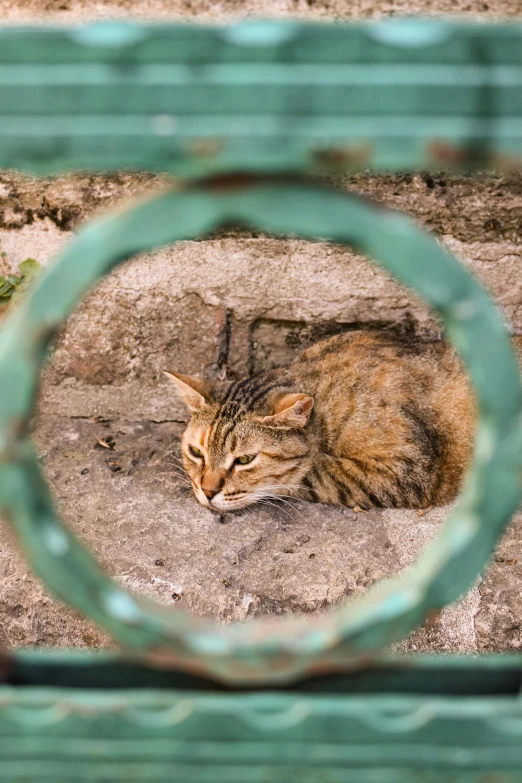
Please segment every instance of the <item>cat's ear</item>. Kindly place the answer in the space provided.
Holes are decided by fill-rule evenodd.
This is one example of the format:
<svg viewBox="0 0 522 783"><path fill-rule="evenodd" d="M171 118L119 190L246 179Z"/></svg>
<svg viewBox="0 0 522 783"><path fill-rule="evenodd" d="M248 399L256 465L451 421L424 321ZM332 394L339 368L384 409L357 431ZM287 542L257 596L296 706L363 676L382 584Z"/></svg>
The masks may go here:
<svg viewBox="0 0 522 783"><path fill-rule="evenodd" d="M164 373L174 384L181 399L187 406L191 412L196 412L204 410L208 408L211 390L211 386L209 382L200 378L179 373L172 373L164 370Z"/></svg>
<svg viewBox="0 0 522 783"><path fill-rule="evenodd" d="M304 428L308 423L314 403L314 399L307 395L299 393L290 393L282 396L275 401L273 414L260 418L260 422L267 426L289 429L294 428Z"/></svg>

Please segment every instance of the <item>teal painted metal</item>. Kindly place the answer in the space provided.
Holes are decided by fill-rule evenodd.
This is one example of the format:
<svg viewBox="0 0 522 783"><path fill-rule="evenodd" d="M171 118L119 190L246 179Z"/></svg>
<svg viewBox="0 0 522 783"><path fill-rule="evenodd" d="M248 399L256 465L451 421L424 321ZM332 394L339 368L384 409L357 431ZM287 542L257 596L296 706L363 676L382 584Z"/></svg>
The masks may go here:
<svg viewBox="0 0 522 783"><path fill-rule="evenodd" d="M357 198L332 189L280 180L250 184L232 179L225 185L198 183L151 198L128 211L87 226L30 293L3 328L0 341L0 375L4 381L0 401L0 506L17 534L32 567L60 597L103 626L126 650L156 663L207 674L231 683L282 682L307 673L360 664L417 625L427 614L456 599L469 586L488 559L497 538L520 501L522 391L516 364L501 320L488 296L443 247L400 214L376 209ZM296 234L313 239L324 238L358 247L420 293L443 317L450 336L467 363L475 387L480 414L472 476L468 477L459 508L453 513L436 544L430 547L411 570L312 622L298 617L216 626L175 609L169 612L125 593L102 574L93 560L60 522L27 434L39 369L51 339L78 299L101 276L132 255L171 242L205 234L231 222L279 234Z"/></svg>
<svg viewBox="0 0 522 783"><path fill-rule="evenodd" d="M3 781L129 781L372 783L520 783L522 779L522 658L516 657L468 659L384 659L383 648L462 593L486 563L496 541L522 497L522 390L514 357L499 316L483 290L438 243L403 216L370 205L344 193L286 176L325 170L439 168L519 167L522 156L522 24L479 26L402 20L364 25L309 26L297 23L255 22L216 28L189 26L159 28L113 23L69 30L0 29L0 165L46 173L68 169L154 168L208 178L153 196L130 209L87 226L12 315L0 334L0 510L18 536L32 567L60 597L107 629L130 657L21 653L0 660L0 776ZM437 309L469 369L480 409L473 468L457 508L439 537L411 570L317 619L283 618L219 627L129 595L108 579L59 519L27 433L40 369L53 335L81 297L101 276L129 257L170 242L204 235L229 223L351 245L370 255Z"/></svg>
<svg viewBox="0 0 522 783"><path fill-rule="evenodd" d="M20 655L10 675L10 684L0 688L0 754L2 761L2 780L7 783L84 780L99 783L110 781L176 781L180 783L263 783L267 781L313 783L519 783L522 779L522 702L520 698L521 658L515 657L475 660L418 658L414 668L391 658L369 673L312 679L286 690L228 692L183 675L143 669L107 655Z"/></svg>
<svg viewBox="0 0 522 783"><path fill-rule="evenodd" d="M350 171L368 168L383 170L519 167L522 159L522 23L479 24L401 19L353 25L312 25L299 22L245 22L217 28L200 25L146 26L111 21L73 29L0 28L0 167L23 169L42 174L75 169L100 170L128 168L153 169L192 176L225 171Z"/></svg>

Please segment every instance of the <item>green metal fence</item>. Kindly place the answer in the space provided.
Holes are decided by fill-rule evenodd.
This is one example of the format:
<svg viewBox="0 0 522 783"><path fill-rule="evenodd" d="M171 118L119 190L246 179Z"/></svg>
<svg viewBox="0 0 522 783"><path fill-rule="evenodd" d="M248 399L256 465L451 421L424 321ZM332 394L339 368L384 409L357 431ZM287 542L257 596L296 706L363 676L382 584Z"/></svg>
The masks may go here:
<svg viewBox="0 0 522 783"><path fill-rule="evenodd" d="M404 20L356 26L255 22L220 28L184 26L158 28L114 23L75 29L0 30L0 165L44 173L73 169L106 170L127 167L168 171L185 177L174 187L86 227L8 319L0 334L0 504L2 516L16 533L31 565L56 595L107 629L127 657L16 653L6 658L0 696L0 780L71 780L288 781L393 783L397 781L522 781L521 660L517 657L465 659L385 658L385 648L466 590L487 562L496 541L521 500L522 389L507 335L491 299L444 248L405 217L313 180L312 176L333 171L444 168L469 171L502 166L517 169L522 159L522 24L483 26ZM40 470L28 432L40 367L53 336L81 297L101 276L135 254L182 239L200 237L229 224L344 243L364 252L420 294L439 314L469 370L479 406L474 462L458 505L439 536L410 571L370 590L364 597L315 618L269 618L241 625L219 626L153 605L116 587L60 521Z"/></svg>

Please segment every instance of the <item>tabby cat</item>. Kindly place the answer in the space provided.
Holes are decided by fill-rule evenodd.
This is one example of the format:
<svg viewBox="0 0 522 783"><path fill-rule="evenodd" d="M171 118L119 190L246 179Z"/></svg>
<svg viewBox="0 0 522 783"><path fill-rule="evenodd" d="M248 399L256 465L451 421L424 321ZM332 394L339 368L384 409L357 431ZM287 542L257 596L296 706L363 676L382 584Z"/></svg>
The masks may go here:
<svg viewBox="0 0 522 783"><path fill-rule="evenodd" d="M288 368L278 369L238 381L209 381L176 373L167 373L192 414L182 440L183 463L199 503L221 513L242 508L265 498L292 496L325 503L364 507L424 508L448 503L455 497L470 457L474 424L475 406L467 378L455 353L444 343L429 344L406 342L379 332L357 331L338 335L307 348Z"/></svg>

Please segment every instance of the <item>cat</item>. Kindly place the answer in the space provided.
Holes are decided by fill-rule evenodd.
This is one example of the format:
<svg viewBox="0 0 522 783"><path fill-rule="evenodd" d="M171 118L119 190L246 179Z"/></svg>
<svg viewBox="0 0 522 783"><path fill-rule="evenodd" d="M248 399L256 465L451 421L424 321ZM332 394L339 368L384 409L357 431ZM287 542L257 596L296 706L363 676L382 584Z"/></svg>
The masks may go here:
<svg viewBox="0 0 522 783"><path fill-rule="evenodd" d="M447 344L404 341L385 333L373 331L352 331L326 339L303 351L290 366L237 381L211 381L176 373L167 373L192 415L182 438L183 465L191 481L197 499L204 507L223 513L245 507L266 498L289 497L362 508L426 508L451 502L456 496L471 455L476 403L459 358Z"/></svg>

